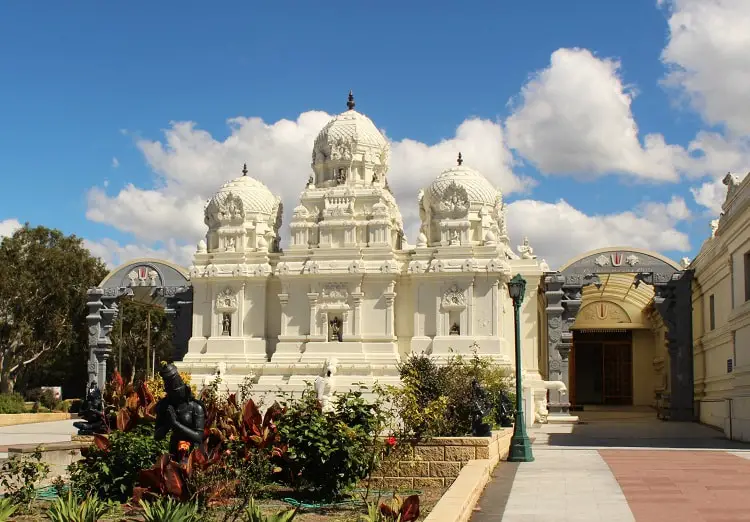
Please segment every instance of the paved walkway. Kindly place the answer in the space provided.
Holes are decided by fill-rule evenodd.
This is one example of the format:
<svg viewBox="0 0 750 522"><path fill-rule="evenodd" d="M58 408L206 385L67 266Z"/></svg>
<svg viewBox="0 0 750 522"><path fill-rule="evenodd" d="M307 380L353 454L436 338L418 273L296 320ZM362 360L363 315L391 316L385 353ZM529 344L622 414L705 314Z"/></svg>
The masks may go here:
<svg viewBox="0 0 750 522"><path fill-rule="evenodd" d="M549 425L530 430L535 439L533 450L536 461L522 464L500 463L480 501L471 522L592 521L627 522L711 522L750 521L750 468L750 445L726 440L720 432L699 424L657 421L651 411L594 412L581 416L583 425Z"/></svg>

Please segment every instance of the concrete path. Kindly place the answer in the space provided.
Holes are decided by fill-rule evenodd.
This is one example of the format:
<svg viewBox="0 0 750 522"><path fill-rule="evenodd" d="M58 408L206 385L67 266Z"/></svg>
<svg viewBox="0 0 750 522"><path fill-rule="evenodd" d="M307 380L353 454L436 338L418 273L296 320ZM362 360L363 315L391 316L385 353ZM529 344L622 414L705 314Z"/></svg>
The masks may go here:
<svg viewBox="0 0 750 522"><path fill-rule="evenodd" d="M0 427L0 458L7 458L7 447L20 444L33 444L57 442L67 442L71 440L71 435L77 434L77 430L73 427L74 420L64 420L51 422L28 424Z"/></svg>
<svg viewBox="0 0 750 522"><path fill-rule="evenodd" d="M654 418L653 412L622 411L592 413L581 416L582 425L546 425L529 431L536 438L533 448L535 462L522 464L499 463L473 517L472 522L508 521L513 522L547 521L668 522L724 522L750 520L750 496L736 489L750 490L750 445L726 440L720 432L695 423L662 422Z"/></svg>

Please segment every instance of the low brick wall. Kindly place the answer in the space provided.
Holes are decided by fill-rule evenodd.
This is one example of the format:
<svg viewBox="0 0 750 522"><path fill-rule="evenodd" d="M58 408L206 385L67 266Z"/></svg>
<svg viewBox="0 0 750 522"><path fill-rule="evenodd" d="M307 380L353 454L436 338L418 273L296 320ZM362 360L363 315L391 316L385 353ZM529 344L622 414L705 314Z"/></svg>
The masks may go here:
<svg viewBox="0 0 750 522"><path fill-rule="evenodd" d="M69 413L20 413L18 414L0 414L0 427L7 426L46 422L65 420L73 419L73 415Z"/></svg>
<svg viewBox="0 0 750 522"><path fill-rule="evenodd" d="M512 428L493 431L491 437L436 437L420 443L414 446L402 445L388 458L382 464L379 470L372 475L376 483L382 487L396 488L449 487L470 460L489 460L492 467L500 460L508 456Z"/></svg>

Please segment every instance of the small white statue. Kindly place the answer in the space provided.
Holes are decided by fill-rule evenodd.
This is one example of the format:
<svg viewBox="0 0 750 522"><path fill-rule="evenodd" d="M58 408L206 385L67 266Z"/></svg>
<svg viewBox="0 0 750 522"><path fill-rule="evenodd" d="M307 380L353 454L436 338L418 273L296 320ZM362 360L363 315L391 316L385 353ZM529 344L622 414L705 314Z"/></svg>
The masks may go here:
<svg viewBox="0 0 750 522"><path fill-rule="evenodd" d="M524 237L523 244L517 247L522 259L534 259L537 257L533 253L533 249L529 242L528 237Z"/></svg>
<svg viewBox="0 0 750 522"><path fill-rule="evenodd" d="M714 238L718 229L719 225L719 219L715 219L710 222L711 236L711 238Z"/></svg>
<svg viewBox="0 0 750 522"><path fill-rule="evenodd" d="M539 264L539 268L544 272L551 272L550 267L544 258L543 258Z"/></svg>
<svg viewBox="0 0 750 522"><path fill-rule="evenodd" d="M236 242L235 238L231 236L227 238L226 243L226 251L230 252L234 252L235 250Z"/></svg>
<svg viewBox="0 0 750 522"><path fill-rule="evenodd" d="M423 231L420 231L420 232L417 239L416 246L421 248L426 247L427 247L427 237Z"/></svg>
<svg viewBox="0 0 750 522"><path fill-rule="evenodd" d="M323 375L316 378L315 383L315 388L318 399L321 403L323 411L331 411L333 407L332 397L335 390L336 379L335 376L337 372L338 362L337 358L331 358L326 361Z"/></svg>
<svg viewBox="0 0 750 522"><path fill-rule="evenodd" d="M691 262L691 259L687 257L683 257L681 260L681 265L683 269L687 269L689 266Z"/></svg>
<svg viewBox="0 0 750 522"><path fill-rule="evenodd" d="M207 246L205 240L202 239L198 242L197 247L197 252L200 253L205 253L207 250Z"/></svg>
<svg viewBox="0 0 750 522"><path fill-rule="evenodd" d="M450 233L450 244L451 246L455 246L460 245L460 236L458 231L453 229Z"/></svg>

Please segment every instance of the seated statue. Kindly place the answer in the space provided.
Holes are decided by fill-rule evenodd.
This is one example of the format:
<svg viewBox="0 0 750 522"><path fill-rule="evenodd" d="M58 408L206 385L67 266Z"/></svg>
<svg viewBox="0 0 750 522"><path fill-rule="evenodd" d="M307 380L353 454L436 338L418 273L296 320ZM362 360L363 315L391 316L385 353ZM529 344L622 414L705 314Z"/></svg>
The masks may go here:
<svg viewBox="0 0 750 522"><path fill-rule="evenodd" d="M163 363L159 372L164 382L166 396L157 403L156 410L156 422L154 438L162 441L171 430L169 452L175 458L184 457L194 446L200 444L203 439L206 413L204 405L193 397L191 388L185 384L180 376L177 368L172 364Z"/></svg>
<svg viewBox="0 0 750 522"><path fill-rule="evenodd" d="M500 394L499 409L498 407L496 422L502 427L511 427L513 424L513 418L514 414L513 409L513 405L507 393L501 390Z"/></svg>
<svg viewBox="0 0 750 522"><path fill-rule="evenodd" d="M485 437L491 435L491 428L488 424L484 422L484 418L488 404L486 393L484 389L483 389L475 378L472 382L472 434L476 437Z"/></svg>
<svg viewBox="0 0 750 522"><path fill-rule="evenodd" d="M78 429L78 435L85 435L104 434L108 432L105 416L102 394L97 385L96 381L92 381L89 386L78 416L86 420L73 423L74 427Z"/></svg>

